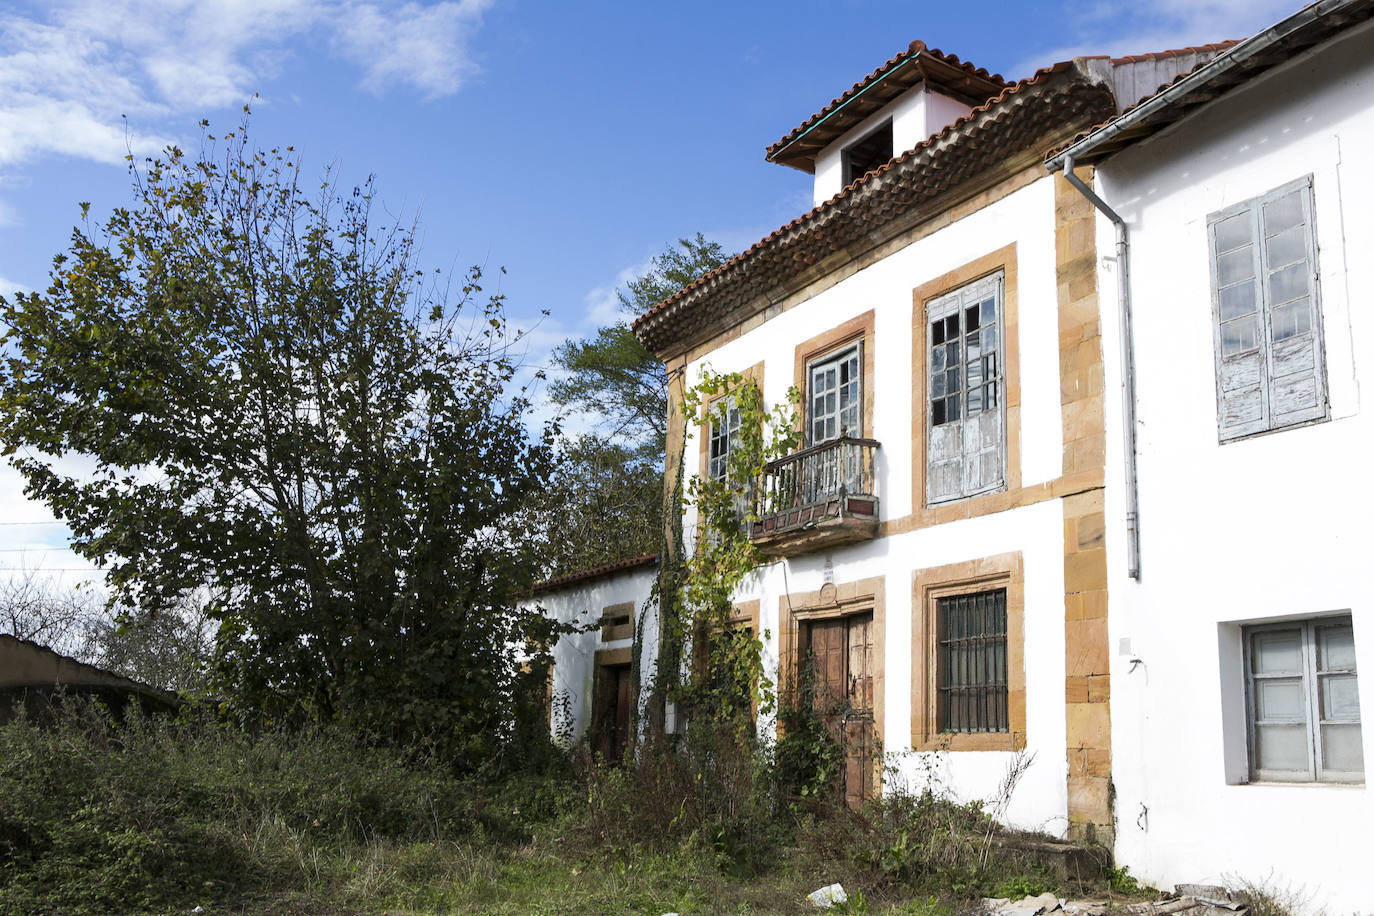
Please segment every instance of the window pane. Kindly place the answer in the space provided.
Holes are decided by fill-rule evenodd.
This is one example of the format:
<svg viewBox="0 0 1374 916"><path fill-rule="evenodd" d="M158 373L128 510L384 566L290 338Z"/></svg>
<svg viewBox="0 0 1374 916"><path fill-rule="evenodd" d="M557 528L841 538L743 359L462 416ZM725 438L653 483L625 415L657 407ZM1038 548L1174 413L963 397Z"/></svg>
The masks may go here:
<svg viewBox="0 0 1374 916"><path fill-rule="evenodd" d="M976 304L965 309L965 331L970 332L976 330L980 325L980 311Z"/></svg>
<svg viewBox="0 0 1374 916"><path fill-rule="evenodd" d="M984 351L995 349L997 344L996 325L991 325L982 327L981 336L981 344Z"/></svg>
<svg viewBox="0 0 1374 916"><path fill-rule="evenodd" d="M1327 675L1321 677L1321 714L1323 719L1344 719L1353 720L1359 718L1359 703L1357 677L1353 675Z"/></svg>
<svg viewBox="0 0 1374 916"><path fill-rule="evenodd" d="M1222 341L1222 353L1224 357L1256 348L1259 340L1257 315L1247 317L1223 323L1221 327Z"/></svg>
<svg viewBox="0 0 1374 916"><path fill-rule="evenodd" d="M981 303L981 325L995 325L996 319L996 298L986 298Z"/></svg>
<svg viewBox="0 0 1374 916"><path fill-rule="evenodd" d="M1305 259L1307 255L1306 236L1305 227L1295 226L1267 240L1266 245L1268 265L1271 269L1280 267Z"/></svg>
<svg viewBox="0 0 1374 916"><path fill-rule="evenodd" d="M1323 755L1323 770L1354 774L1363 772L1363 760L1361 730L1359 725L1326 725L1321 728Z"/></svg>
<svg viewBox="0 0 1374 916"><path fill-rule="evenodd" d="M1243 280L1252 279L1254 275L1253 258L1253 251L1251 245L1247 245L1242 248L1219 256L1217 260L1217 278L1219 286L1227 286Z"/></svg>
<svg viewBox="0 0 1374 916"><path fill-rule="evenodd" d="M1257 719L1267 722L1279 720L1306 721L1305 693L1300 678L1277 680L1261 680L1256 682L1256 711Z"/></svg>
<svg viewBox="0 0 1374 916"><path fill-rule="evenodd" d="M1274 235L1290 227L1295 226L1303 222L1303 217L1301 200L1303 191L1299 190L1290 193L1278 199L1264 205L1264 221L1266 235Z"/></svg>
<svg viewBox="0 0 1374 916"><path fill-rule="evenodd" d="M1305 260L1271 273L1269 277L1270 305L1282 303L1307 295L1309 288L1309 269Z"/></svg>
<svg viewBox="0 0 1374 916"><path fill-rule="evenodd" d="M1218 252L1225 252L1250 243L1252 239L1253 226L1251 212L1245 212L1220 221L1215 224L1216 247Z"/></svg>
<svg viewBox="0 0 1374 916"><path fill-rule="evenodd" d="M1353 635L1353 628L1349 626L1323 626L1317 628L1318 638L1318 665L1320 670L1327 671L1342 669L1355 669L1356 663Z"/></svg>
<svg viewBox="0 0 1374 916"><path fill-rule="evenodd" d="M1271 312L1271 327L1272 339L1276 342L1308 332L1310 328L1310 308L1308 299L1304 298L1275 309Z"/></svg>
<svg viewBox="0 0 1374 916"><path fill-rule="evenodd" d="M1309 771L1309 758L1306 726L1300 725L1280 725L1276 726L1256 726L1255 733L1257 768L1266 770Z"/></svg>
<svg viewBox="0 0 1374 916"><path fill-rule="evenodd" d="M1253 638L1252 668L1255 674L1301 674L1303 669L1300 629L1256 633Z"/></svg>
<svg viewBox="0 0 1374 916"><path fill-rule="evenodd" d="M1253 282L1246 282L1221 289L1219 293L1219 304L1220 316L1223 321L1244 315L1250 314L1256 311L1255 287Z"/></svg>
<svg viewBox="0 0 1374 916"><path fill-rule="evenodd" d="M931 340L933 345L938 345L944 343L945 339L944 328L944 324L943 320L937 320L931 323Z"/></svg>

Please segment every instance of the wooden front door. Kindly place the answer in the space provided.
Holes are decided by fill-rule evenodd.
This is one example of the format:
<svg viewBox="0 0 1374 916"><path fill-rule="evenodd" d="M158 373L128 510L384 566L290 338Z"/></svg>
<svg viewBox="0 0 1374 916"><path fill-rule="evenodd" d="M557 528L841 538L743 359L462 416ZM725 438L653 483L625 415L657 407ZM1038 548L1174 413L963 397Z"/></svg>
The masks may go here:
<svg viewBox="0 0 1374 916"><path fill-rule="evenodd" d="M600 666L598 670L598 700L596 712L600 751L607 762L616 762L622 759L629 740L630 725L631 686L630 664Z"/></svg>
<svg viewBox="0 0 1374 916"><path fill-rule="evenodd" d="M873 738L873 668L872 612L814 621L807 623L802 638L815 671L814 709L825 723L828 733L844 749L838 789L850 808L858 808L874 792L875 750Z"/></svg>

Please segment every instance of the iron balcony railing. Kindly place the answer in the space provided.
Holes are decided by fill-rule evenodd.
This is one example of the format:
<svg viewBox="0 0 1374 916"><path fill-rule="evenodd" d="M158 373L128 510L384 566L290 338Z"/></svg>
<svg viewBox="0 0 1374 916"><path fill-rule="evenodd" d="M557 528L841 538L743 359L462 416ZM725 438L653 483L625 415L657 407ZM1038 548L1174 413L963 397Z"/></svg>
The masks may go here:
<svg viewBox="0 0 1374 916"><path fill-rule="evenodd" d="M754 516L760 520L830 503L837 503L840 516L848 514L847 497L876 495L874 453L879 447L879 441L845 436L806 448L766 464L754 488Z"/></svg>

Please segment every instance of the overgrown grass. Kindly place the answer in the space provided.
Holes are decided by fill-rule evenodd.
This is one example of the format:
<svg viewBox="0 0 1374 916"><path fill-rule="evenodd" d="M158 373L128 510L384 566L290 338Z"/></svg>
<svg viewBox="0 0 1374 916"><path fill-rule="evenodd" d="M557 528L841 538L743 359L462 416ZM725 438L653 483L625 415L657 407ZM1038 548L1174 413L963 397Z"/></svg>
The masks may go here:
<svg viewBox="0 0 1374 916"><path fill-rule="evenodd" d="M989 841L995 829L980 805L960 806L931 794L889 796L853 813L823 794L798 792L811 784L793 769L797 749L758 747L729 730L698 729L674 743L647 747L636 762L609 768L582 757L575 766L528 767L460 778L433 757L379 747L334 729L248 733L203 714L152 720L134 714L117 723L97 706L69 701L41 724L22 717L0 728L0 912L8 914L184 913L351 914L427 914L804 913L808 892L838 880L854 896L848 911L943 916L975 896L1085 890L1057 883L1037 865Z"/></svg>

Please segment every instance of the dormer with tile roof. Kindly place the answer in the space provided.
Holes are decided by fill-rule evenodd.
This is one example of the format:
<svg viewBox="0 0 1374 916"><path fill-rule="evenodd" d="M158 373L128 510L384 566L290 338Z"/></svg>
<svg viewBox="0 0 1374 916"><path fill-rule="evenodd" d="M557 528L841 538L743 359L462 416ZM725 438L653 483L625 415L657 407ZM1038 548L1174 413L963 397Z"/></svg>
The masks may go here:
<svg viewBox="0 0 1374 916"><path fill-rule="evenodd" d="M999 93L1009 85L1001 77L934 49L917 40L768 148L766 159L815 175L813 201L817 205L839 193L846 186L912 148Z"/></svg>

